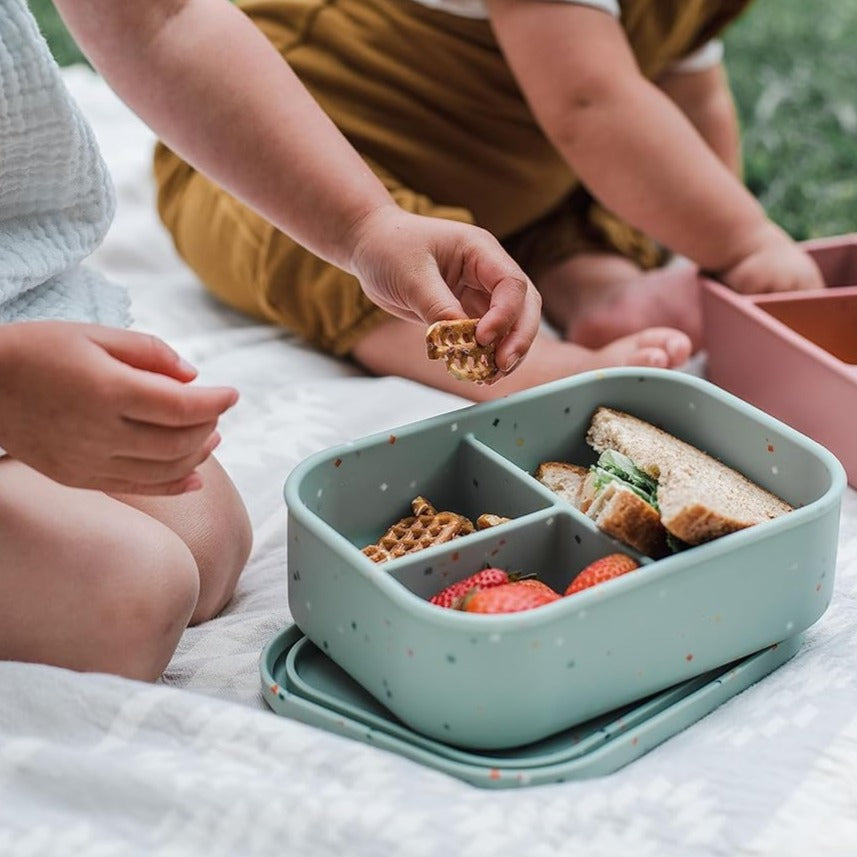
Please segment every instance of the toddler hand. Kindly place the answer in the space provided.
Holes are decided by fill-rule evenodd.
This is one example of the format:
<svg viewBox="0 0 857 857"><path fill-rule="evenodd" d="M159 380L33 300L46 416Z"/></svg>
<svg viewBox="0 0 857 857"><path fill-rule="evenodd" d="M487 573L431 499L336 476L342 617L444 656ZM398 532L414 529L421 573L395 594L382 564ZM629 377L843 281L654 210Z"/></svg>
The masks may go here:
<svg viewBox="0 0 857 857"><path fill-rule="evenodd" d="M507 374L528 351L538 331L541 317L541 297L531 282L491 234L480 228L462 223L410 214L391 204L375 210L359 224L351 265L367 296L376 304L395 316L428 324L438 321L479 316L477 339L482 346L494 342L498 367Z"/></svg>
<svg viewBox="0 0 857 857"><path fill-rule="evenodd" d="M125 330L66 322L27 322L0 326L0 444L9 454L55 480L68 485L114 493L177 494L202 486L196 468L209 456L220 440L215 428L220 415L237 401L234 389L188 386L197 373L170 348L155 337Z"/></svg>
<svg viewBox="0 0 857 857"><path fill-rule="evenodd" d="M826 287L821 274L811 257L779 229L769 231L765 241L757 246L741 260L721 273L719 278L738 293L752 294L817 289Z"/></svg>

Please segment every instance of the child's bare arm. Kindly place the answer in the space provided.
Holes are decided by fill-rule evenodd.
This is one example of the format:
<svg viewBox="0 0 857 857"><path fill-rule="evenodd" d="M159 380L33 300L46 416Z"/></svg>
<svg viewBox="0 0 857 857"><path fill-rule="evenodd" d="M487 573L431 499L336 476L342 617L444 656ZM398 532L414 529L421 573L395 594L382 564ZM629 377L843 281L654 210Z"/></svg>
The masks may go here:
<svg viewBox="0 0 857 857"><path fill-rule="evenodd" d="M243 13L229 3L203 0L59 0L56 5L82 49L115 90L170 147L300 240L310 243L317 254L341 266L349 265L347 235L352 227L374 208L389 203L385 190L328 119L266 39ZM348 180L344 182L339 163L348 164Z"/></svg>
<svg viewBox="0 0 857 857"><path fill-rule="evenodd" d="M541 303L533 285L492 236L476 228L405 213L309 94L280 55L246 15L226 0L56 0L55 4L83 50L123 100L181 156L319 256L358 276L368 296L389 311L407 319L429 321L468 316L460 301L480 292L486 317L479 331L484 345L496 339L499 360L504 370L527 351L538 329Z"/></svg>
<svg viewBox="0 0 857 857"><path fill-rule="evenodd" d="M724 163L708 147L690 121L660 89L643 77L618 21L605 12L579 4L488 0L494 30L511 67L539 123L582 181L604 205L667 246L709 270L718 272L740 291L774 291L821 286L817 268L765 214L759 204ZM730 280L731 272L739 266L753 277ZM747 267L743 262L761 254L764 263Z"/></svg>
<svg viewBox="0 0 857 857"><path fill-rule="evenodd" d="M657 82L660 89L665 92L688 119L718 158L737 176L741 177L743 173L739 125L735 105L725 68L719 63L707 69L690 72L681 71L667 72Z"/></svg>

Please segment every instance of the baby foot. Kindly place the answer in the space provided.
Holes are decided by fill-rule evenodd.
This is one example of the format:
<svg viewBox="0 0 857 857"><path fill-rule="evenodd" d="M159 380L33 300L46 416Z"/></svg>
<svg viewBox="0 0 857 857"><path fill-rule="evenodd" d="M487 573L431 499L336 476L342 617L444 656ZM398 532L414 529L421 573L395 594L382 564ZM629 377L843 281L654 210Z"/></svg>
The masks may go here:
<svg viewBox="0 0 857 857"><path fill-rule="evenodd" d="M620 338L598 349L589 349L579 345L540 334L525 359L510 376L489 387L471 387L460 392L477 401L492 399L570 376L585 371L616 366L643 366L661 368L676 368L686 363L692 352L692 345L689 337L681 331L670 328L649 328Z"/></svg>
<svg viewBox="0 0 857 857"><path fill-rule="evenodd" d="M566 329L566 339L589 348L598 349L612 345L621 337L659 325L667 325L685 332L689 338L693 352L702 345L702 316L698 290L697 269L689 264L682 264L643 273L619 287L610 289L610 295L600 302L594 302L577 313Z"/></svg>
<svg viewBox="0 0 857 857"><path fill-rule="evenodd" d="M620 338L599 349L590 352L591 368L603 368L611 366L648 366L660 368L676 368L687 362L693 352L693 346L690 337L681 331L672 328L661 327L646 329Z"/></svg>

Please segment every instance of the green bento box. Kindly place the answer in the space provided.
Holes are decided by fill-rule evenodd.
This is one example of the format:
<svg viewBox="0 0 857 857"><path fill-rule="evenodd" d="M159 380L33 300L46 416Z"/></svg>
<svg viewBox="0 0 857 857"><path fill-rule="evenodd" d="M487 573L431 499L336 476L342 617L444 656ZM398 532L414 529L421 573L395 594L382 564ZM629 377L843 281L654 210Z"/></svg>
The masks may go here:
<svg viewBox="0 0 857 857"><path fill-rule="evenodd" d="M589 372L492 402L477 405L320 452L299 464L286 481L289 606L296 625L311 642L408 728L432 739L460 748L502 750L538 741L800 634L822 616L832 595L841 501L846 482L843 467L829 451L784 424L700 378L676 371L632 368ZM488 565L531 573L560 591L581 567L610 552L635 553L601 533L592 521L541 484L532 475L543 460L591 463L596 457L584 440L592 413L601 404L627 411L710 453L793 505L794 512L656 561L636 555L644 566L636 571L537 609L504 615L477 615L434 606L427 599L441 588ZM409 514L415 496L473 519L486 512L512 520L384 563L374 563L360 549L376 541L393 522Z"/></svg>

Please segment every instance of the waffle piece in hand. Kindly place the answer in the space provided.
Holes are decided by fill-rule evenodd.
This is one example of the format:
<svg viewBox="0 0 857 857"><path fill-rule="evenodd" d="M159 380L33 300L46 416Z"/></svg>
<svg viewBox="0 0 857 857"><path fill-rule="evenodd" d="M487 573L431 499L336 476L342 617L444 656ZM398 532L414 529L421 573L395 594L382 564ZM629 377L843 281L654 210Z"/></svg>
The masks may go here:
<svg viewBox="0 0 857 857"><path fill-rule="evenodd" d="M498 374L494 345L482 346L477 343L475 334L478 318L465 320L441 321L432 324L428 329L426 335L427 354L429 359L442 359L446 362L447 370L456 379L484 383L493 380Z"/></svg>

